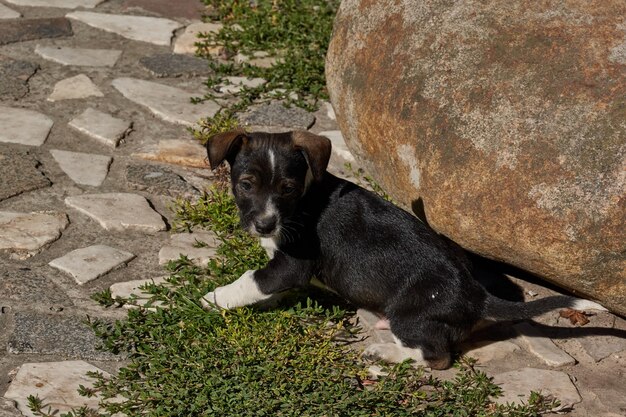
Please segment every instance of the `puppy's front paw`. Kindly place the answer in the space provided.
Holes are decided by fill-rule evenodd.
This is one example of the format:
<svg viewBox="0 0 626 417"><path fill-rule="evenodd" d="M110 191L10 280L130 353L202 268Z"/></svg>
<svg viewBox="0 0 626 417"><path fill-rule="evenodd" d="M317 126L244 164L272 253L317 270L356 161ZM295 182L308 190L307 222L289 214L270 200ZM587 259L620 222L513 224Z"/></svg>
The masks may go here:
<svg viewBox="0 0 626 417"><path fill-rule="evenodd" d="M215 310L218 305L216 300L216 296L215 292L210 292L206 294L200 299L200 301L203 309L207 311Z"/></svg>
<svg viewBox="0 0 626 417"><path fill-rule="evenodd" d="M398 346L393 343L378 343L369 345L362 353L362 357L369 360L381 360L387 362L398 363Z"/></svg>

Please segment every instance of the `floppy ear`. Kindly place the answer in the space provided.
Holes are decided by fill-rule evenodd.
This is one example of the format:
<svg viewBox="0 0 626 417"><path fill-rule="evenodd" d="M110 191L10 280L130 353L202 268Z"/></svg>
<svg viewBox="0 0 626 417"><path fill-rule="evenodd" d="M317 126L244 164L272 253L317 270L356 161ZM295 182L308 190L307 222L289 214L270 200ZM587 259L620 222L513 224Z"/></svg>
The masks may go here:
<svg viewBox="0 0 626 417"><path fill-rule="evenodd" d="M331 142L328 138L310 133L306 131L294 131L292 134L292 139L296 149L302 150L312 172L313 176L316 181L322 177L328 165L331 153Z"/></svg>
<svg viewBox="0 0 626 417"><path fill-rule="evenodd" d="M231 163L232 159L239 149L243 140L247 137L244 130L240 129L231 131L217 134L209 138L209 139L206 145L208 157L211 169L216 169L226 158Z"/></svg>

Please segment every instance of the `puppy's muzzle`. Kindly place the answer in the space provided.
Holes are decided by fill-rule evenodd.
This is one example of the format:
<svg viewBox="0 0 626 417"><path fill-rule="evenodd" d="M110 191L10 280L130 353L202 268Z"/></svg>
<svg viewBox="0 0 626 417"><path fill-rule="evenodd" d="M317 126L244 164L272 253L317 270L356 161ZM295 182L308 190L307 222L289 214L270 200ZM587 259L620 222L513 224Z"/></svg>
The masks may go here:
<svg viewBox="0 0 626 417"><path fill-rule="evenodd" d="M277 216L266 216L258 218L254 221L254 226L257 232L262 235L269 235L273 233L276 229L277 223Z"/></svg>

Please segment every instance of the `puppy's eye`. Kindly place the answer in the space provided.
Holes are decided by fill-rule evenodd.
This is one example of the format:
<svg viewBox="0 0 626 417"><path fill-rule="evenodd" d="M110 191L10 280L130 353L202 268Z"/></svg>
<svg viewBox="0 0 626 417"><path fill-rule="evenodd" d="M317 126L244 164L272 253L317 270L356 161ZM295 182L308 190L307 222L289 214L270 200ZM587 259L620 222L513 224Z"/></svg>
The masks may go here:
<svg viewBox="0 0 626 417"><path fill-rule="evenodd" d="M286 195L290 195L294 193L296 191L296 187L295 187L291 185L284 185L282 188L282 194L286 196Z"/></svg>
<svg viewBox="0 0 626 417"><path fill-rule="evenodd" d="M245 191L250 191L252 188L252 184L250 181L246 180L242 180L239 184L240 188Z"/></svg>

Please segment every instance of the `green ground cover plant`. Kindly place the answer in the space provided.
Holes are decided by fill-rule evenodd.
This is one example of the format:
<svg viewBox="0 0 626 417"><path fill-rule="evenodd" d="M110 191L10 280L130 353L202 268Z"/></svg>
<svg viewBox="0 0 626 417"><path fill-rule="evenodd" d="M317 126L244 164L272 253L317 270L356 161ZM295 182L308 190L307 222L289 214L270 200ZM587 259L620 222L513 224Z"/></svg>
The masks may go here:
<svg viewBox="0 0 626 417"><path fill-rule="evenodd" d="M170 277L165 285L146 285L152 301L163 303L158 307L130 309L126 319L113 324L95 320L89 321L106 351L126 354L129 363L116 375L91 374L95 381L94 388L81 388L81 394L87 396L98 394L102 398L100 410L79 409L64 415L68 417L109 416L120 413L130 416L307 416L316 417L347 416L537 416L553 407L555 403L535 393L526 406L500 406L491 401L501 391L469 358L460 358L455 365L459 370L455 379L448 381L435 378L424 370L405 363L385 368L388 375L376 379L368 375L369 363L363 362L352 345L358 327L354 325L353 310L329 294L317 291L292 294L275 307L266 309L242 308L230 311L204 311L197 300L208 291L236 279L246 270L262 267L268 259L257 241L240 229L235 203L224 185L209 191L198 202L178 201L178 229L203 227L215 231L222 243L217 256L206 268L195 266L185 257L169 264ZM47 417L58 414L37 397L30 397L30 407L37 415ZM133 300L111 299L110 291L93 296L110 309Z"/></svg>

